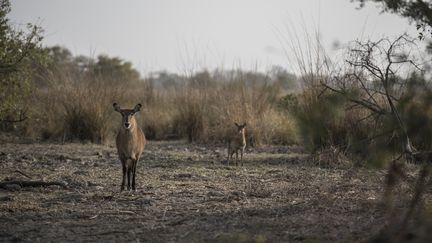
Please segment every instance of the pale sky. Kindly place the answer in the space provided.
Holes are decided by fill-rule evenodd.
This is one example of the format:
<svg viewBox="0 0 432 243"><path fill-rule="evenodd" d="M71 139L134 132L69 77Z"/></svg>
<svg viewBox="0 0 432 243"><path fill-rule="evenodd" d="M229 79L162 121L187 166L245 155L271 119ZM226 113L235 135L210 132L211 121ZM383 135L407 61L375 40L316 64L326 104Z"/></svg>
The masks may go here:
<svg viewBox="0 0 432 243"><path fill-rule="evenodd" d="M116 56L133 63L135 68L143 74L154 71L165 70L179 73L189 70L224 68L229 69L234 68L266 70L273 65L279 65L291 71L291 66L283 50L288 47L281 39L290 37L288 29L296 29L296 35L302 35L305 28L311 35L315 30L319 30L324 46L330 50L335 41L345 44L355 39L378 38L386 36L394 36L407 32L415 34L415 27L406 20L392 14L380 14L380 10L371 3L365 8L357 11L358 4L345 0L123 0L11 0L12 12L8 15L13 24L20 25L28 22L37 23L45 29L45 38L43 42L46 46L61 45L71 50L74 55L96 56L103 53L113 57Z"/></svg>

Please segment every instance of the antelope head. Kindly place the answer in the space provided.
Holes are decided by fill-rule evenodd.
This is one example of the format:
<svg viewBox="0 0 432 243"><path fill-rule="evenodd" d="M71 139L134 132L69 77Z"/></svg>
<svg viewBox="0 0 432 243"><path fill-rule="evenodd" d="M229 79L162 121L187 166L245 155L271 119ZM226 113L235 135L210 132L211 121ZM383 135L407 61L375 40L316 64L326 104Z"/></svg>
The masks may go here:
<svg viewBox="0 0 432 243"><path fill-rule="evenodd" d="M137 126L137 122L135 118L135 114L140 110L142 106L141 104L137 104L133 109L121 109L121 107L116 103L114 103L113 106L115 111L119 112L122 116L122 123L121 127L127 130L131 130L135 128Z"/></svg>

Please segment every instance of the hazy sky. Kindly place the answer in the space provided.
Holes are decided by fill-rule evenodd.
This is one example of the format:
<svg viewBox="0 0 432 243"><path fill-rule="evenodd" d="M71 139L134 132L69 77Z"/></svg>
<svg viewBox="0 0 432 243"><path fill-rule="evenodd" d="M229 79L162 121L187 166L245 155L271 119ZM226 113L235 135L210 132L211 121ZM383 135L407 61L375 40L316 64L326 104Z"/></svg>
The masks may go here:
<svg viewBox="0 0 432 243"><path fill-rule="evenodd" d="M283 51L287 46L280 39L293 37L287 29L297 29L295 34L301 36L304 28L310 33L318 29L325 47L330 50L334 42L346 43L357 38L377 38L385 36L395 36L404 32L415 33L415 28L406 20L395 15L383 14L372 4L360 11L355 8L359 5L346 0L188 0L36 0L11 0L13 10L9 16L13 24L38 23L45 29L44 44L48 46L57 45L65 46L76 55L81 54L94 57L102 53L131 61L138 70L143 73L160 70L179 72L192 69L237 68L265 70L272 65L280 65L290 70L291 65Z"/></svg>

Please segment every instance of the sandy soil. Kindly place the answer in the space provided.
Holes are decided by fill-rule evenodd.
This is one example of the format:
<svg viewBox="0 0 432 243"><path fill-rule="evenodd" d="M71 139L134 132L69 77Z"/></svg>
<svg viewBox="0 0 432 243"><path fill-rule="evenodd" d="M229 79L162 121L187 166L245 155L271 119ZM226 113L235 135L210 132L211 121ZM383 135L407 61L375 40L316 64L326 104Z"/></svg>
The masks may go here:
<svg viewBox="0 0 432 243"><path fill-rule="evenodd" d="M384 212L379 206L383 182L383 171L361 169L350 176L347 169L323 168L309 164L301 149L294 147L266 147L249 150L245 156L245 163L243 167L228 166L223 163L226 152L224 148L209 148L178 142L151 142L138 165L136 192L120 192L121 167L114 147L89 144L0 144L0 181L27 180L55 181L65 183L66 189L60 186L36 187L24 187L14 184L0 190L0 241L39 242L53 241L184 242L258 242L337 241L341 242L365 240L372 236L384 222Z"/></svg>

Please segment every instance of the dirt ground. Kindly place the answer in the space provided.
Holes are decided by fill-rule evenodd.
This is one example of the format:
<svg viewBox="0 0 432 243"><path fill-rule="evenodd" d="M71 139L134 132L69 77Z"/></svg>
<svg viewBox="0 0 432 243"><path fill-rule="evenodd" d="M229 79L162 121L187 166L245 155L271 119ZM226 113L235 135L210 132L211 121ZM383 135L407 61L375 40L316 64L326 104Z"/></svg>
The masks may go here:
<svg viewBox="0 0 432 243"><path fill-rule="evenodd" d="M266 147L249 149L246 154L243 167L228 166L224 164L226 150L222 148L210 148L178 142L150 142L137 168L137 192L120 192L121 167L114 147L89 144L26 144L12 143L0 144L0 181L21 180L55 181L64 183L66 187L57 186L39 187L24 187L14 184L0 190L0 241L37 242L89 241L118 242L288 242L307 241L334 242L362 241L371 237L384 223L384 210L378 206L381 199L384 171L361 169L350 176L347 169L324 168L307 163L307 158L298 147Z"/></svg>

